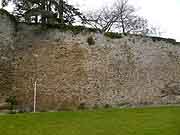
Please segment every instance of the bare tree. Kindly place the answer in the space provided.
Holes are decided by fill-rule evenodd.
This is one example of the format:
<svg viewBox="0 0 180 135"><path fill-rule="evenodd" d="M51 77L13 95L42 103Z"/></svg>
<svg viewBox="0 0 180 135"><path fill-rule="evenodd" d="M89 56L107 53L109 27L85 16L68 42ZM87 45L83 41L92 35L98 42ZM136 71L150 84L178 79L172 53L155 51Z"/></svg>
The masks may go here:
<svg viewBox="0 0 180 135"><path fill-rule="evenodd" d="M128 0L117 0L113 5L114 8L117 16L118 16L117 24L121 27L118 28L122 29L122 33L126 33L129 31L125 29L127 29L135 22L133 22L135 17L134 13L135 15L135 8L133 6L129 5Z"/></svg>
<svg viewBox="0 0 180 135"><path fill-rule="evenodd" d="M140 34L145 35L149 33L150 31L147 19L142 18L144 17L135 16L131 16L123 20L123 23L121 22L116 23L116 27L114 27L120 31L118 32L127 33L136 34Z"/></svg>
<svg viewBox="0 0 180 135"><path fill-rule="evenodd" d="M122 33L123 33L144 34L148 32L149 32L148 27L148 21L142 17L138 17L140 16L136 15L136 11L134 7L129 4L128 0L117 0L109 7L105 7L100 10L93 12L90 13L86 15L87 23L88 24L93 27L101 29L102 32L107 32L115 30L117 30Z"/></svg>
<svg viewBox="0 0 180 135"><path fill-rule="evenodd" d="M158 37L162 36L162 34L166 33L160 29L162 28L156 26L155 28L155 26L151 26L149 29L149 33L148 31L147 35L152 36L158 36Z"/></svg>
<svg viewBox="0 0 180 135"><path fill-rule="evenodd" d="M110 31L112 27L114 24L115 23L117 22L118 18L118 17L113 10L113 9L106 7L101 8L103 9L94 12L90 12L86 15L86 19L85 23L93 27L93 28L97 28L101 30L102 32L106 32Z"/></svg>
<svg viewBox="0 0 180 135"><path fill-rule="evenodd" d="M125 24L127 20L131 15L131 14L135 12L135 11L134 7L133 7L128 4L128 0L117 0L112 6L108 7L104 7L100 10L93 12L87 14L86 17L87 20L86 23L95 28L97 28L101 29L102 32L107 32L111 30L112 30L113 26L118 23L122 25L121 26L123 33L125 33Z"/></svg>

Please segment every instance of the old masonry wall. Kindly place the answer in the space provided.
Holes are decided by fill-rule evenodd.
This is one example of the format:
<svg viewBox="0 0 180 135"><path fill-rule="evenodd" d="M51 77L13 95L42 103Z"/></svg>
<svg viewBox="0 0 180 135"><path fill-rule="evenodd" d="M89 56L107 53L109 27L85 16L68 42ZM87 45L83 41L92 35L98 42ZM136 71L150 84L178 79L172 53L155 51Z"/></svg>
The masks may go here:
<svg viewBox="0 0 180 135"><path fill-rule="evenodd" d="M9 87L1 87L4 85L0 85L1 89L0 93L2 95L8 91L16 95L19 109L31 111L33 107L33 99L34 83L37 82L37 109L40 111L59 110L66 109L74 109L88 107L127 106L134 106L156 104L175 104L180 103L180 47L164 41L154 41L150 38L137 36L125 36L119 39L112 39L99 33L85 32L80 32L79 34L75 34L70 31L62 32L62 30L56 29L50 29L42 30L39 25L29 25L21 23L16 24L16 31L13 23L7 16L0 20L0 28L1 48L5 46L9 49L7 54L10 55L10 60L11 79L7 78ZM95 45L88 45L87 40L91 35L95 41ZM10 66L3 63L4 68L1 69L3 72ZM9 60L3 55L1 57L1 61ZM2 54L4 53L4 50L0 50ZM5 77L1 75L2 81ZM0 14L0 19L4 16Z"/></svg>

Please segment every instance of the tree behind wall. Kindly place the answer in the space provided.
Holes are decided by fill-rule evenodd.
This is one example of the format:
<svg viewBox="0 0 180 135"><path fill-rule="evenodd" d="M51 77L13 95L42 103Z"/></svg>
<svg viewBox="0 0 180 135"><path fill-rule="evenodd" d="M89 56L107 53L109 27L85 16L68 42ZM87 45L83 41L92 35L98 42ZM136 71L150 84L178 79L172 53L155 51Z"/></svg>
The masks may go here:
<svg viewBox="0 0 180 135"><path fill-rule="evenodd" d="M67 1L61 0L3 0L3 4L2 2L3 7L8 5L8 3L13 2L15 6L14 10L14 14L20 22L21 21L32 22L45 24L46 23L51 23L68 24L72 24L75 22L76 18L77 17L78 17L83 20L83 16L79 9L75 8L71 5L66 2Z"/></svg>
<svg viewBox="0 0 180 135"><path fill-rule="evenodd" d="M131 5L130 5L128 0L116 0L113 4L108 7L104 7L101 9L94 12L90 12L87 14L87 18L86 23L90 25L92 27L101 29L102 32L107 32L116 30L117 31L121 33L142 34L146 34L150 31L149 29L149 25L147 19L144 18L137 15L136 14L136 9Z"/></svg>

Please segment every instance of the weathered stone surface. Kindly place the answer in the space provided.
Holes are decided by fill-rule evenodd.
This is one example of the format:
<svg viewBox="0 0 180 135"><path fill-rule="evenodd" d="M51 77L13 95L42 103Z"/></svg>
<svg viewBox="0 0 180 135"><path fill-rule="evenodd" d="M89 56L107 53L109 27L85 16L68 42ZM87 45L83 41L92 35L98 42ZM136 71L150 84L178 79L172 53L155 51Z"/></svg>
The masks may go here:
<svg viewBox="0 0 180 135"><path fill-rule="evenodd" d="M13 81L8 82L12 89L12 93L16 94L20 110L21 109L31 111L33 107L33 95L35 80L37 83L37 109L40 111L70 109L75 109L81 107L114 106L158 104L172 104L180 103L180 86L179 82L180 78L180 47L161 41L154 42L148 38L128 36L120 39L110 39L98 33L82 33L75 35L70 32L61 32L57 29L48 29L44 31L41 31L40 26L36 26L23 24L18 24L17 28L16 39L14 42L13 59L10 63L12 74L11 78ZM87 39L91 35L95 41L95 45L88 46ZM2 60L7 61L9 57L3 56ZM4 64L5 67L1 70L5 71L8 65Z"/></svg>
<svg viewBox="0 0 180 135"><path fill-rule="evenodd" d="M13 81L12 79L13 69L12 62L14 55L14 51L13 53L14 47L15 29L15 22L13 21L11 16L7 11L0 9L0 96L1 94L5 96L9 94L12 90L12 85Z"/></svg>
<svg viewBox="0 0 180 135"><path fill-rule="evenodd" d="M74 35L70 33L63 33L55 31L49 31L45 38L39 37L33 39L30 46L21 50L17 50L15 72L18 76L15 85L18 92L16 93L25 94L24 96L18 95L22 98L21 103L25 103L22 97L26 97L26 101L30 108L32 108L33 88L33 84L37 79L38 101L38 106L39 110L57 110L63 108L78 108L78 106L82 105L90 107L111 105L111 106L134 105L158 104L179 103L179 96L177 87L173 87L173 96L169 96L169 94L164 95L164 89L170 93L172 93L166 86L170 80L177 81L180 79L180 71L179 58L180 48L164 42L154 42L149 39L145 42L143 38L137 38L135 42L132 42L133 37L123 37L125 38L115 40L109 39L99 34L91 34L96 40L96 44L92 46L88 46L86 40L90 34L80 35ZM60 40L56 40L59 35ZM54 39L54 35L56 35L56 39ZM29 39L26 37L28 42ZM170 86L175 84L170 84Z"/></svg>

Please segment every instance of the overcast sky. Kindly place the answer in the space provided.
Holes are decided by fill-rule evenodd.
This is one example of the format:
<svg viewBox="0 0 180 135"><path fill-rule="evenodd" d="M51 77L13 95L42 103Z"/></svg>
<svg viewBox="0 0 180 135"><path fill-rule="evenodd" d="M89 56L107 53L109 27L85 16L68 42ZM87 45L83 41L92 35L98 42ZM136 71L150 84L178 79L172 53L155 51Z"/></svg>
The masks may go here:
<svg viewBox="0 0 180 135"><path fill-rule="evenodd" d="M180 41L180 0L129 0L129 1L138 11L138 15L142 16L148 19L150 24L151 24L157 27L160 27L160 29L163 33L162 35L163 37L174 38L178 41ZM87 10L87 9L91 10L100 8L102 6L107 4L111 4L113 0L69 0L69 2L71 2L83 10Z"/></svg>
<svg viewBox="0 0 180 135"><path fill-rule="evenodd" d="M180 0L129 0L130 3L135 6L138 10L138 15L142 16L148 19L150 24L151 24L160 28L163 33L162 35L163 37L174 38L178 41L180 41ZM79 8L83 11L90 10L94 10L106 5L111 4L113 0L68 0L70 4L72 4Z"/></svg>

